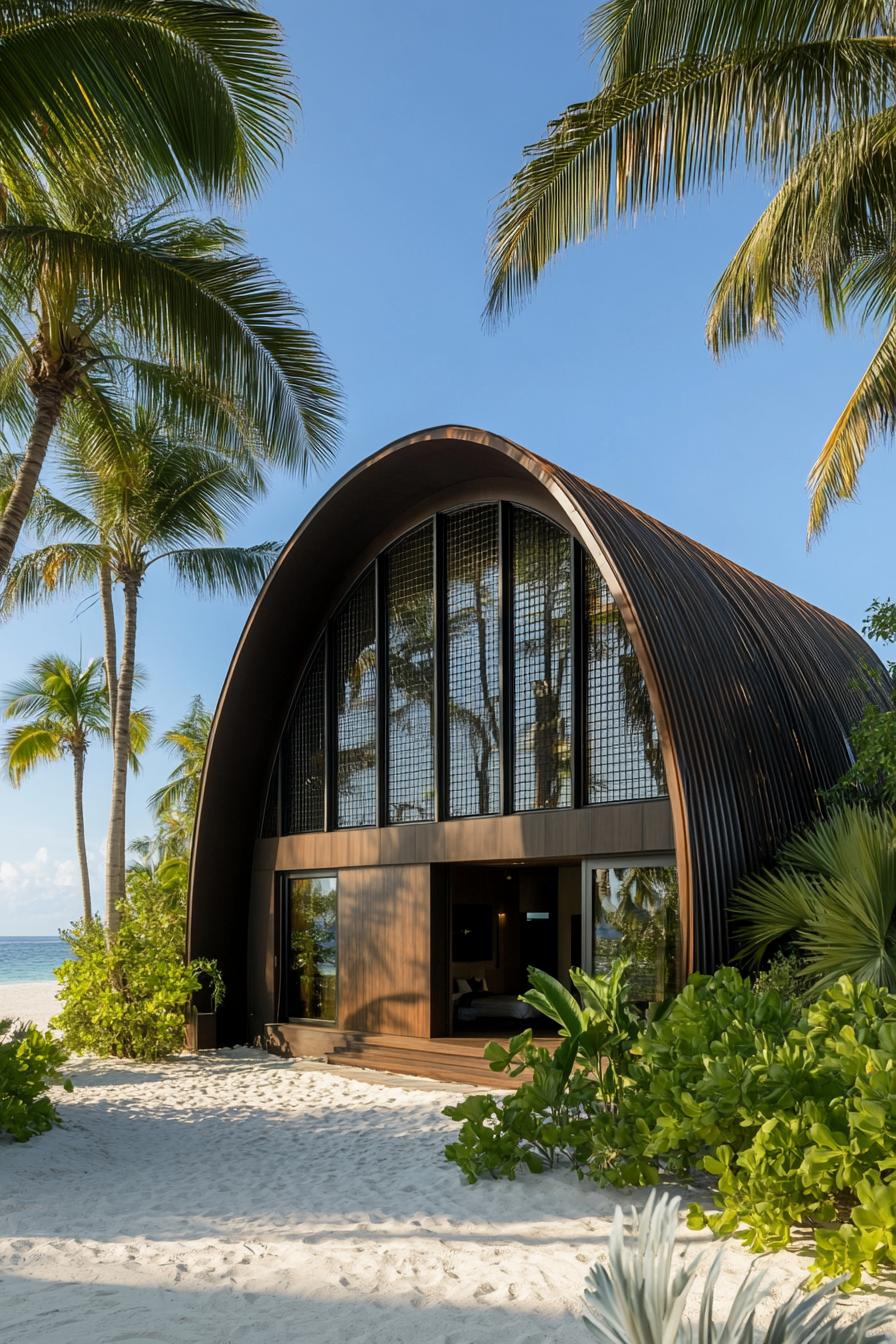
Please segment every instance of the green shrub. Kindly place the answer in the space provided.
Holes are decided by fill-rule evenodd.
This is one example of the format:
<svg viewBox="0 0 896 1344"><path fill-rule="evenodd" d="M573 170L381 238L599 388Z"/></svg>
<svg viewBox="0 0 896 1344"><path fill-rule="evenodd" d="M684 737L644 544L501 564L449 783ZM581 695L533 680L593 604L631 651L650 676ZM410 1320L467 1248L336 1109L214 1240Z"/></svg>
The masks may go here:
<svg viewBox="0 0 896 1344"><path fill-rule="evenodd" d="M576 1039L566 1039L553 1054L544 1047L533 1047L530 1029L513 1038L506 1049L492 1041L485 1052L492 1066L514 1075L529 1067L533 1077L503 1099L483 1094L472 1095L459 1105L446 1107L442 1113L462 1124L457 1141L445 1147L446 1157L456 1163L471 1184L484 1175L513 1179L521 1165L536 1173L565 1161L583 1175L592 1151L592 1131L600 1095L598 1087L583 1069L573 1069L577 1051Z"/></svg>
<svg viewBox="0 0 896 1344"><path fill-rule="evenodd" d="M215 963L203 961L185 962L185 897L182 888L163 885L146 872L129 873L127 897L120 907L121 924L115 941L108 947L102 925L97 919L77 923L62 935L75 955L56 970L63 1007L53 1022L71 1051L145 1060L152 1060L183 1049L185 1009L193 994L203 988L202 974L210 979L214 1006L219 1005L224 989Z"/></svg>
<svg viewBox="0 0 896 1344"><path fill-rule="evenodd" d="M883 1264L896 1264L896 1026L896 995L868 984L858 985L844 977L804 1011L802 1019L777 1049L750 1060L740 1111L740 1135L704 1158L704 1167L717 1177L716 1213L707 1215L694 1207L690 1221L694 1227L706 1223L721 1235L736 1231L753 1250L776 1250L790 1243L794 1227L814 1228L816 1241L815 1280L845 1273L850 1288L859 1286L864 1272L878 1274Z"/></svg>
<svg viewBox="0 0 896 1344"><path fill-rule="evenodd" d="M598 1020L616 1054L603 1062L587 1032L596 1024L562 987L539 974L539 1001L565 1015L567 1036L555 1052L532 1052L530 1033L514 1039L507 1051L493 1043L487 1050L493 1067L517 1072L528 1062L535 1066L532 1082L504 1101L479 1096L445 1112L464 1123L457 1141L445 1150L471 1180L481 1174L510 1175L524 1165L535 1172L562 1159L599 1182L617 1185L654 1183L663 1173L684 1177L700 1169L715 1177L714 1212L691 1206L689 1222L722 1235L738 1234L753 1251L775 1250L788 1246L797 1227L815 1236L814 1280L843 1275L851 1289L885 1265L896 1266L896 994L845 976L803 1007L772 989L760 991L730 966L709 977L698 975L623 1048L624 1034L607 1031L611 1013ZM591 1002L620 991L616 967L612 978L587 978Z"/></svg>
<svg viewBox="0 0 896 1344"><path fill-rule="evenodd" d="M29 1023L13 1024L11 1020L2 1020L0 1024L0 1132L10 1135L17 1141L23 1142L61 1122L57 1111L46 1094L52 1084L61 1084L67 1092L72 1090L72 1083L60 1073L67 1056L62 1044L55 1038Z"/></svg>
<svg viewBox="0 0 896 1344"><path fill-rule="evenodd" d="M651 1180L651 1171L617 1132L616 1121L628 1058L640 1031L641 1019L628 1003L624 986L629 959L619 958L607 976L590 976L575 968L569 973L582 1002L550 975L531 967L529 971L531 989L520 998L558 1024L562 1040L554 1052L533 1045L531 1029L514 1037L506 1048L493 1041L484 1050L492 1070L516 1077L528 1068L533 1076L504 1099L478 1094L444 1110L444 1114L462 1124L457 1140L445 1148L447 1159L456 1162L471 1184L484 1175L513 1178L521 1166L535 1172L567 1162L581 1176L592 1172L597 1134L601 1153L615 1151L614 1172L621 1181Z"/></svg>

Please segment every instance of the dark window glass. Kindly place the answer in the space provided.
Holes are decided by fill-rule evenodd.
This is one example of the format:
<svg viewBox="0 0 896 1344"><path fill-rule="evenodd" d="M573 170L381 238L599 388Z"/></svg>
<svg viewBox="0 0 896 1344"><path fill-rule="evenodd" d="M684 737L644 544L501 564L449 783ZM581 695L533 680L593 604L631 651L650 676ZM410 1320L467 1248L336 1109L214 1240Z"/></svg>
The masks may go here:
<svg viewBox="0 0 896 1344"><path fill-rule="evenodd" d="M413 532L390 549L387 561L388 677L388 815L389 822L431 820L434 816L434 620L432 524L427 524Z"/></svg>
<svg viewBox="0 0 896 1344"><path fill-rule="evenodd" d="M676 868L649 865L637 867L606 867L589 863L592 909L592 966L595 974L609 974L615 958L626 957L630 961L626 982L629 998L635 1002L660 1002L676 989L679 950L678 886Z"/></svg>
<svg viewBox="0 0 896 1344"><path fill-rule="evenodd" d="M270 838L279 835L278 818L278 780L280 764L280 757L278 753L270 778L262 816L260 834L260 838Z"/></svg>
<svg viewBox="0 0 896 1344"><path fill-rule="evenodd" d="M571 540L566 533L542 516L517 508L513 512L513 615L512 628L514 667L514 806L516 811L570 806L571 802L570 745L571 682L570 651L571 614Z"/></svg>
<svg viewBox="0 0 896 1344"><path fill-rule="evenodd" d="M337 800L337 826L344 827L374 825L376 820L376 703L375 578L372 566L354 588L334 620L333 627L336 714Z"/></svg>
<svg viewBox="0 0 896 1344"><path fill-rule="evenodd" d="M593 559L585 556L586 673L585 738L585 796L589 803L637 800L665 796L666 787L661 750L646 684L622 617Z"/></svg>
<svg viewBox="0 0 896 1344"><path fill-rule="evenodd" d="M337 929L337 913L336 909L337 879L333 876L291 878L288 885L289 905L288 1014L291 1018L336 1022Z"/></svg>
<svg viewBox="0 0 896 1344"><path fill-rule="evenodd" d="M325 658L322 642L308 666L286 734L283 782L283 834L293 834L324 829L324 726L325 704Z"/></svg>
<svg viewBox="0 0 896 1344"><path fill-rule="evenodd" d="M449 814L454 817L494 814L500 810L500 681L499 534L497 505L485 505L450 513L446 519L446 548L448 655L447 659Z"/></svg>

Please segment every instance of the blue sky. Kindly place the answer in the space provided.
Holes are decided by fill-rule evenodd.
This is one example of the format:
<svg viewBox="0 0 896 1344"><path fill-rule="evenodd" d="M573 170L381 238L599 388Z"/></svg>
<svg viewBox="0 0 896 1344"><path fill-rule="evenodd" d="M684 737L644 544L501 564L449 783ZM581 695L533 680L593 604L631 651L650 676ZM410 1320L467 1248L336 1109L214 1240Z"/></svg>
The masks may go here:
<svg viewBox="0 0 896 1344"><path fill-rule="evenodd" d="M307 484L280 478L238 530L239 540L286 539L315 499L351 465L400 434L449 421L475 424L517 440L856 625L871 597L890 594L893 460L878 452L866 468L860 503L841 509L826 535L808 554L804 545L806 471L870 355L868 336L826 334L812 315L794 325L782 343L762 342L719 366L706 351L702 334L706 301L713 283L769 195L769 187L744 177L711 198L692 199L565 255L546 275L534 300L496 334L482 329L484 243L491 201L518 164L521 151L567 103L590 95L595 77L581 51L580 32L590 6L577 0L456 0L449 6L430 0L337 0L327 5L267 0L284 25L304 104L294 149L244 223L250 244L299 295L342 380L348 412L336 468ZM64 763L43 770L16 792L0 781L0 935L51 933L79 912L72 837L70 768ZM247 610L242 602L197 603L156 572L143 592L139 657L150 677L144 695L161 730L179 717L196 691L214 704ZM0 680L5 685L49 649L90 656L101 648L96 607L62 602L8 624L0 636ZM109 759L97 749L88 763L87 832L99 897ZM164 753L153 751L131 789L130 834L148 829L144 800L170 768Z"/></svg>

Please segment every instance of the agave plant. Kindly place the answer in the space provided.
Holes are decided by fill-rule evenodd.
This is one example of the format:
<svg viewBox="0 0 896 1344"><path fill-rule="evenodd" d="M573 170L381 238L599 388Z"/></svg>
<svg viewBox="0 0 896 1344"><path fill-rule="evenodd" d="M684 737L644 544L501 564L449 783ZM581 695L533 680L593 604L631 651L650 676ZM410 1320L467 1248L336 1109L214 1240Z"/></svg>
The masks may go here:
<svg viewBox="0 0 896 1344"><path fill-rule="evenodd" d="M714 1296L724 1251L717 1251L710 1264L695 1321L682 1320L692 1287L702 1267L703 1255L697 1255L687 1264L677 1247L679 1199L651 1193L640 1218L634 1209L632 1236L626 1237L622 1209L617 1207L609 1242L609 1264L596 1264L589 1273L585 1291L585 1323L600 1344L860 1344L871 1339L871 1332L896 1319L896 1312L890 1307L876 1307L852 1323L840 1324L836 1319L832 1294L841 1280L834 1281L808 1295L797 1291L775 1309L764 1332L756 1333L755 1312L767 1290L764 1275L748 1275L740 1285L724 1321L715 1321Z"/></svg>

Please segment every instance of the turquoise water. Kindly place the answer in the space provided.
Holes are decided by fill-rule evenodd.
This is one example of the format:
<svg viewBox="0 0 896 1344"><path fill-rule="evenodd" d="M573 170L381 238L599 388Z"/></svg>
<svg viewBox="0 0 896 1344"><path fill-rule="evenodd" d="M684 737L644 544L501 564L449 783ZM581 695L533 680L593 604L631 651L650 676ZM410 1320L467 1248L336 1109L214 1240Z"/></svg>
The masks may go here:
<svg viewBox="0 0 896 1344"><path fill-rule="evenodd" d="M34 982L52 980L54 969L70 954L67 945L57 936L41 937L0 937L0 984L21 981Z"/></svg>

